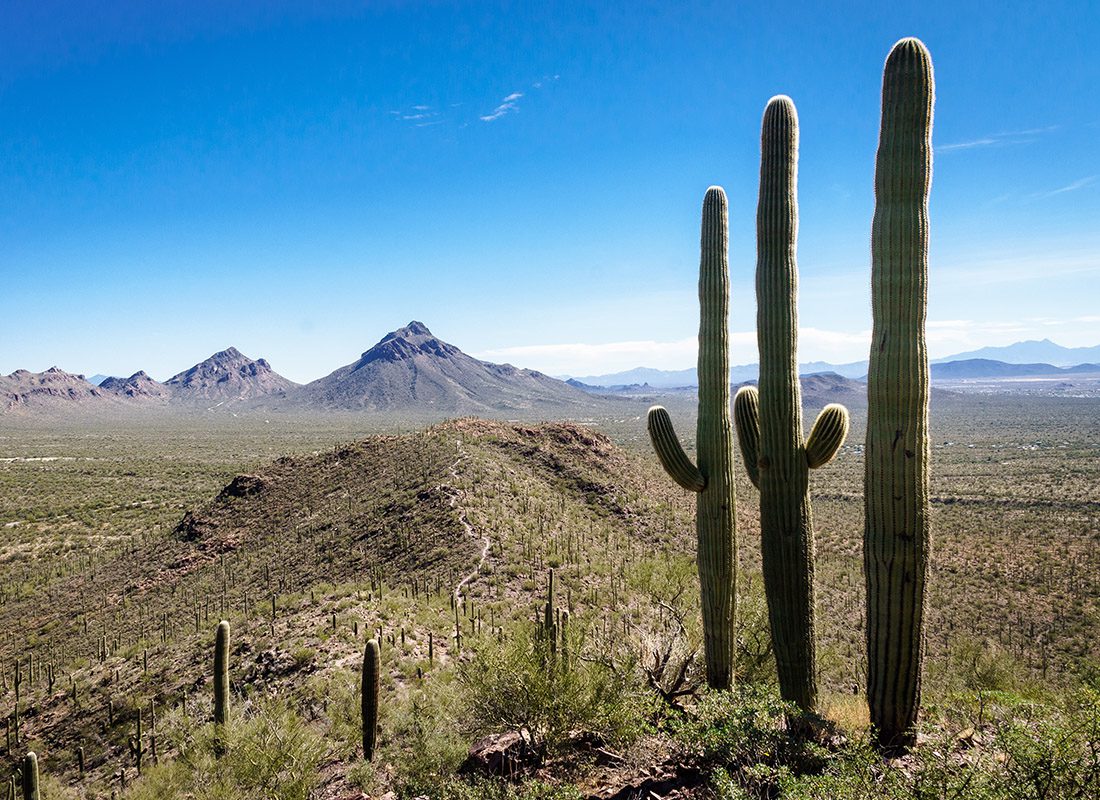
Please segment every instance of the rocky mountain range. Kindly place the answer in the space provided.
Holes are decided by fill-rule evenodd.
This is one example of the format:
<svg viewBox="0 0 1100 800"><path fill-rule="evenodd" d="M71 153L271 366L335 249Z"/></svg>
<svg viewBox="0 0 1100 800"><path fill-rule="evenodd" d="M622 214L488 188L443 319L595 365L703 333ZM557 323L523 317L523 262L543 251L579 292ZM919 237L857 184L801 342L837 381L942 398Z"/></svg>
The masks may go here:
<svg viewBox="0 0 1100 800"><path fill-rule="evenodd" d="M415 321L389 334L352 363L302 387L275 372L264 358L253 360L231 346L161 383L142 370L126 378L108 376L97 386L82 377L54 367L40 374L22 370L0 378L0 410L11 412L95 412L150 407L167 408L356 411L379 412L419 412L441 417L484 413L519 412L574 413L601 408L607 401L539 372L477 360L455 346L436 338L423 323Z"/></svg>

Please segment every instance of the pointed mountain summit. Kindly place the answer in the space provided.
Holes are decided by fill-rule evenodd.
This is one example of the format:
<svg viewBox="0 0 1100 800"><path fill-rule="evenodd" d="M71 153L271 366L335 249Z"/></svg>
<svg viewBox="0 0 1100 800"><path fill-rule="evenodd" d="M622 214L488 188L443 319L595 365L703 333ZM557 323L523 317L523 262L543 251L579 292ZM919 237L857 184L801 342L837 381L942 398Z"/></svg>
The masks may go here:
<svg viewBox="0 0 1100 800"><path fill-rule="evenodd" d="M139 399L168 399L171 395L171 390L161 383L150 377L144 370L135 373L128 378L108 377L101 381L99 385L99 389L129 398Z"/></svg>
<svg viewBox="0 0 1100 800"><path fill-rule="evenodd" d="M354 362L304 387L300 399L309 406L337 410L360 410L375 411L406 410L448 414L468 414L540 410L597 408L603 401L540 372L480 361L434 336L423 322L413 321L406 326L387 335Z"/></svg>
<svg viewBox="0 0 1100 800"><path fill-rule="evenodd" d="M265 359L252 360L233 347L219 352L170 379L163 384L172 391L175 398L183 402L196 401L222 403L284 395L299 386L273 371Z"/></svg>

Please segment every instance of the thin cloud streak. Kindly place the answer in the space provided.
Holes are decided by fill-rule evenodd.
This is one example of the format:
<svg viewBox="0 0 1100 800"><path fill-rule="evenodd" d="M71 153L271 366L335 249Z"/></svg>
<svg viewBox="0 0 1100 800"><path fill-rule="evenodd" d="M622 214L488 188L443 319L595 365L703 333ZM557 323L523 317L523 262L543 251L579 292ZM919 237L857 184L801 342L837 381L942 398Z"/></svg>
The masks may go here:
<svg viewBox="0 0 1100 800"><path fill-rule="evenodd" d="M1052 125L1044 127L998 133L971 140L946 144L935 147L935 153L942 154L987 147L1027 144L1034 142L1037 137L1059 130L1061 125Z"/></svg>
<svg viewBox="0 0 1100 800"><path fill-rule="evenodd" d="M1050 191L1037 193L1031 196L1034 198L1039 199L1052 197L1069 192L1073 192L1091 185L1097 180L1098 175L1093 175L1082 178L1067 185Z"/></svg>
<svg viewBox="0 0 1100 800"><path fill-rule="evenodd" d="M513 92L505 97L497 107L489 114L480 116L479 119L484 122L492 122L506 115L511 112L518 110L518 101L525 96L520 92Z"/></svg>

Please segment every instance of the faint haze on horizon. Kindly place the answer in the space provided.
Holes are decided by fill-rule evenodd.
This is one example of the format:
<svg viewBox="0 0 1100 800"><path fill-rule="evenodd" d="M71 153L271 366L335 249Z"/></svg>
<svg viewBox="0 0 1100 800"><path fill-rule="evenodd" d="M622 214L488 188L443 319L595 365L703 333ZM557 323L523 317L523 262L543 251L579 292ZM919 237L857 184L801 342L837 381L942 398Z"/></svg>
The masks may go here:
<svg viewBox="0 0 1100 800"><path fill-rule="evenodd" d="M661 4L647 8L331 2L320 10L284 0L158 2L48 1L0 7L0 269L5 303L0 320L0 373L49 368L126 376L142 369L162 380L231 345L298 383L326 376L414 318L473 356L556 374L601 375L641 366L681 370L695 363L699 210L707 185L723 185L730 199L731 363L755 362L755 222L760 116L769 96L792 95L800 114L800 361L852 362L866 358L869 336L869 243L882 62L897 38L918 35L932 51L937 81L928 336L932 357L1037 338L1072 347L1100 345L1100 69L1091 44L1100 34L1100 6L1094 3L971 3L791 3L782 14L725 3Z"/></svg>

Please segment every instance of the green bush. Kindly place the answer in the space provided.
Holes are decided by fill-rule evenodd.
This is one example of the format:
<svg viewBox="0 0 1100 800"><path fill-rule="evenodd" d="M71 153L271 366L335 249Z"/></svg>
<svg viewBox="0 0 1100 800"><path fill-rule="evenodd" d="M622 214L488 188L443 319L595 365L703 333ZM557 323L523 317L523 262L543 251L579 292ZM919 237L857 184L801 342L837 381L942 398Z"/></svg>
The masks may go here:
<svg viewBox="0 0 1100 800"><path fill-rule="evenodd" d="M451 684L440 677L429 684L411 691L408 697L392 714L390 735L383 738L382 759L396 764L395 782L402 796L437 795L448 782L443 776L452 776L466 756L468 743L459 735L456 714L459 704Z"/></svg>
<svg viewBox="0 0 1100 800"><path fill-rule="evenodd" d="M691 750L699 753L704 765L713 769L715 787L721 797L771 797L779 785L791 776L818 771L824 767L828 754L822 747L788 728L787 719L801 716L798 707L781 700L774 685L741 684L729 692L710 692L703 696L693 717L674 727L675 736Z"/></svg>
<svg viewBox="0 0 1100 800"><path fill-rule="evenodd" d="M526 733L537 750L545 752L561 745L572 731L586 730L617 740L630 734L638 718L634 711L636 697L627 678L628 668L615 669L608 663L585 660L579 657L580 643L572 640L568 653L554 652L547 641L532 633L486 644L480 648L473 659L460 665L458 675L466 694L468 730L474 734L515 730ZM575 630L570 633L574 640L580 639Z"/></svg>
<svg viewBox="0 0 1100 800"><path fill-rule="evenodd" d="M256 708L247 719L231 719L227 727L227 751L220 759L215 756L215 725L209 724L193 729L181 744L179 755L173 760L150 768L126 795L128 800L157 800L168 797L190 797L198 800L309 800L315 787L318 768L327 751L323 741L290 706L277 701L271 701Z"/></svg>

